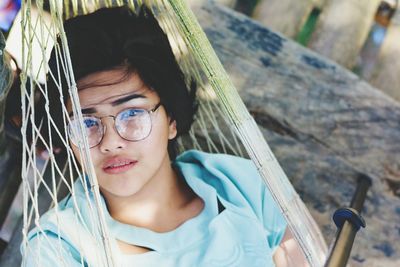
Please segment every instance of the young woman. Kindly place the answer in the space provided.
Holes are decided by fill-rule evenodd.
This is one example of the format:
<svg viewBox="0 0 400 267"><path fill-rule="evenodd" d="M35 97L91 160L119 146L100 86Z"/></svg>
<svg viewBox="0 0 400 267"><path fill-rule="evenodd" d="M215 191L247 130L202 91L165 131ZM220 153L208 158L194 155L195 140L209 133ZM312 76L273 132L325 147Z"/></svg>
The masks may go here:
<svg viewBox="0 0 400 267"><path fill-rule="evenodd" d="M287 228L286 223L251 161L232 156L218 154L213 155L197 151L188 151L176 157L176 138L189 131L196 108L194 85L189 89L173 55L166 36L149 10L143 7L138 15L124 7L99 10L91 14L74 18L64 23L77 85L91 157L99 183L107 226L110 233L113 255L118 266L275 266L301 266L306 265L305 260ZM28 236L29 242L25 255L25 266L100 266L103 259L98 251L99 245L90 235L91 219L86 215L91 212L83 189L85 181L78 179L74 185L76 204L70 195L60 203L57 209L50 210L41 218L40 227L32 230ZM71 102L68 98L66 105L72 117L68 127L69 138L76 158L80 162L78 147L82 142L75 133L80 122L73 119ZM78 212L82 217L83 223L74 221ZM54 69L54 52L49 66ZM57 109L53 106L52 116L57 116Z"/></svg>

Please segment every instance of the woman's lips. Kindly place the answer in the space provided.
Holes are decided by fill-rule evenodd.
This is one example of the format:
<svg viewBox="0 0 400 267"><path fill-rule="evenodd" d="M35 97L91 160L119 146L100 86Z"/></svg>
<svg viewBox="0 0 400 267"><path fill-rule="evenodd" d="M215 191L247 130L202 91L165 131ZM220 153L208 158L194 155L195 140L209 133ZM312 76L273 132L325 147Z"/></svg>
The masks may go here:
<svg viewBox="0 0 400 267"><path fill-rule="evenodd" d="M109 174L117 174L122 173L132 168L137 162L137 161L129 159L123 158L114 158L107 160L103 166L103 171Z"/></svg>

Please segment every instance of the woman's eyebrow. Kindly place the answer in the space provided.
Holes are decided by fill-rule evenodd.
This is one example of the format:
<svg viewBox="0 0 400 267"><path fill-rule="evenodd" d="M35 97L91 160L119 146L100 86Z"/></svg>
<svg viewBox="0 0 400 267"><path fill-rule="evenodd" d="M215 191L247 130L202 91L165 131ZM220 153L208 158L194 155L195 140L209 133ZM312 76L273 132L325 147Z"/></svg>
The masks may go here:
<svg viewBox="0 0 400 267"><path fill-rule="evenodd" d="M96 108L85 108L81 109L82 114L92 114L97 112Z"/></svg>
<svg viewBox="0 0 400 267"><path fill-rule="evenodd" d="M131 94L115 100L111 102L112 107L113 106L116 106L124 103L129 101L133 99L140 98L147 98L144 95L140 94Z"/></svg>
<svg viewBox="0 0 400 267"><path fill-rule="evenodd" d="M82 110L81 108L81 113L84 114L92 114L97 112L96 108L83 108ZM72 117L73 115L73 111L71 111L68 113L69 117Z"/></svg>
<svg viewBox="0 0 400 267"><path fill-rule="evenodd" d="M113 101L111 103L112 106L116 106L137 98L146 98L146 96L139 94L134 93L120 98ZM82 114L92 114L97 112L97 109L95 108L84 108L82 109L81 110ZM72 110L69 114L70 118L73 114L73 113Z"/></svg>

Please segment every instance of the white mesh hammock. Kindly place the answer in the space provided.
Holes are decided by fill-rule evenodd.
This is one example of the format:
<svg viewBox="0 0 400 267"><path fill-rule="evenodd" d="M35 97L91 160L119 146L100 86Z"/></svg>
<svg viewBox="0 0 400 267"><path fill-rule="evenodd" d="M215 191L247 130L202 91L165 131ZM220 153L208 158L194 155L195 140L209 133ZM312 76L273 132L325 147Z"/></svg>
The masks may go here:
<svg viewBox="0 0 400 267"><path fill-rule="evenodd" d="M200 103L196 121L190 133L190 137L180 141L181 149L196 148L204 151L229 153L249 157L256 165L262 178L274 197L311 266L323 266L327 249L325 242L319 230L304 204L294 190L263 137L255 122L244 105L194 16L182 0L154 0L145 2L153 10L161 26L167 34L181 68L187 77L195 77L200 86L198 96ZM47 99L47 85L43 81L48 69L47 64L49 53L58 33L61 38L63 48L67 48L68 44L63 28L63 20L79 13L91 12L101 7L126 4L135 10L142 1L80 0L61 1L49 0L50 15L44 13L42 0L37 0L35 5L28 0L22 2L23 53L22 66L22 88L23 136L27 136L26 132L29 128L33 141L23 140L23 164L22 171L24 198L24 236L23 247L28 251L27 233L32 225L42 229L39 220L40 215L50 206L41 207L41 201L45 198L50 199L53 207L58 207L59 190L70 193L73 201L76 195L72 186L74 179L72 173L77 172L81 178L86 174L90 181L91 188L85 188L88 203L92 206L91 213L83 215L90 217L93 224L88 227L99 266L115 266L103 212L100 206L101 199L95 173L90 159L88 144L80 151L83 164L79 167L69 146L69 139L65 136L61 136L68 156L62 164L56 160L51 142L46 143L39 130L42 125L35 125L35 95L41 94L49 101L59 101L63 103L62 99ZM66 51L64 56L59 55L59 72L64 74L68 82L70 95L73 105L74 116L82 116L74 77L68 50L58 48L57 52ZM43 162L37 157L35 145L38 140L44 141L50 154L49 160ZM50 136L61 135L49 113L47 117L49 127L48 132ZM83 222L80 213L71 216L69 223ZM68 122L69 117L64 106L64 128ZM56 252L63 249L55 244L51 244ZM41 235L41 242L48 242L45 235ZM57 76L49 72L48 80ZM94 200L89 197L89 191L94 195ZM29 122L33 125L32 129L27 127ZM78 242L81 237L75 236ZM61 84L61 80L54 83Z"/></svg>

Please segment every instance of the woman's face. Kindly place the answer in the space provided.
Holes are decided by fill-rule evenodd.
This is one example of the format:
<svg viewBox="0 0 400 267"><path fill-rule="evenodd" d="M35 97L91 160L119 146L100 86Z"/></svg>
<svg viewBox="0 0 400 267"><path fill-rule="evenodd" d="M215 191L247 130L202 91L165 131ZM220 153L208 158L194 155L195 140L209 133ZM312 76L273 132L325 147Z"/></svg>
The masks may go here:
<svg viewBox="0 0 400 267"><path fill-rule="evenodd" d="M128 108L136 108L151 110L159 103L160 99L156 92L151 90L145 85L137 74L130 74L126 79L121 79L126 73L122 70L112 70L94 73L83 78L78 81L78 88L85 88L79 91L79 97L83 115L92 115L98 117L105 117L100 120L106 128L104 135L100 143L90 149L91 157L102 193L106 197L129 197L141 192L162 177L167 174L171 167L167 149L169 139L173 139L176 135L176 126L175 121L171 122L162 105L151 114L152 128L150 133L145 139L133 142L123 139L116 131L113 118L103 116L115 115ZM72 145L72 149L79 162L81 162L78 146ZM68 112L72 110L70 100L67 104Z"/></svg>

